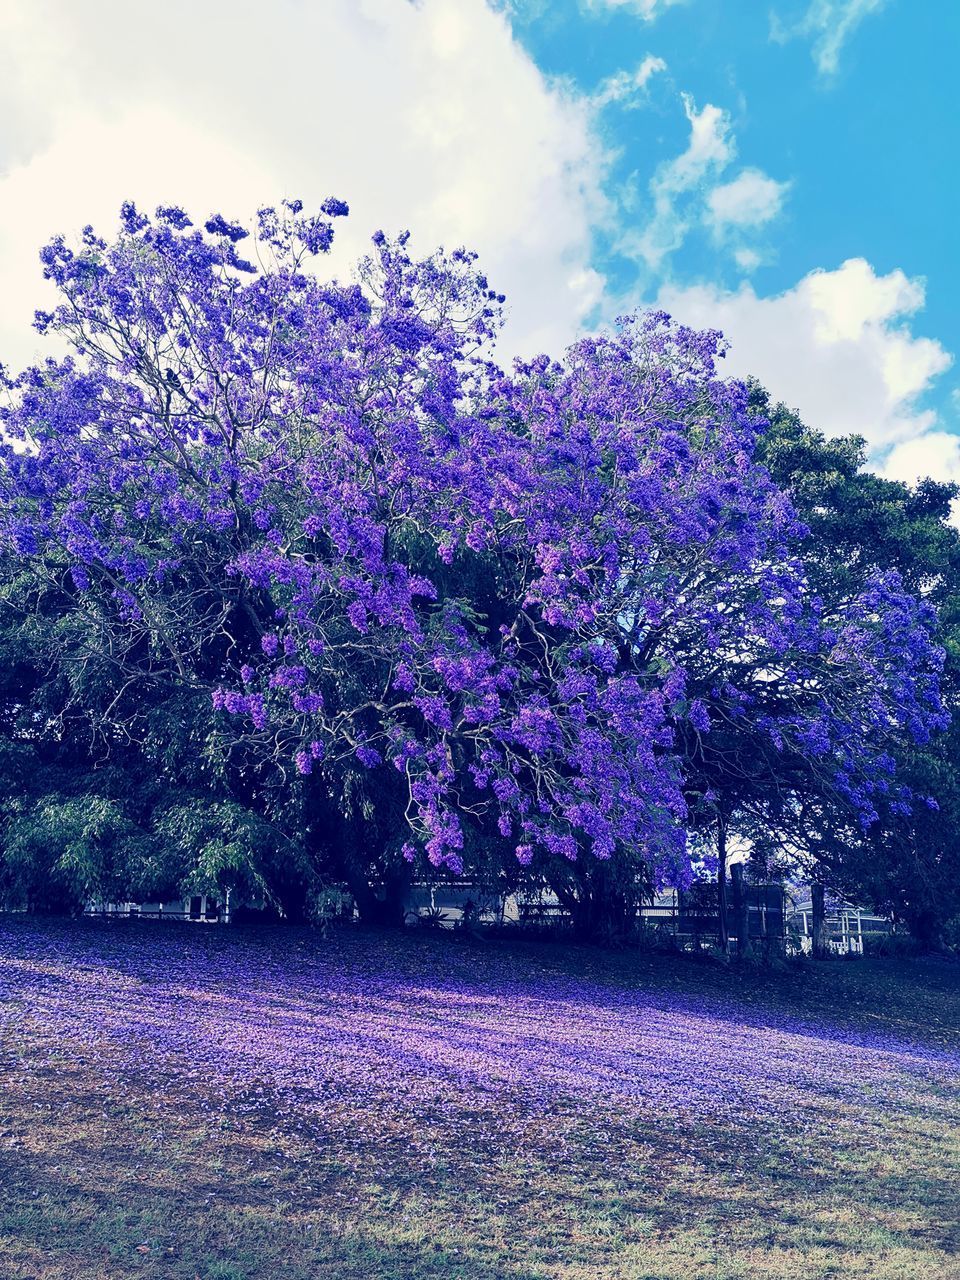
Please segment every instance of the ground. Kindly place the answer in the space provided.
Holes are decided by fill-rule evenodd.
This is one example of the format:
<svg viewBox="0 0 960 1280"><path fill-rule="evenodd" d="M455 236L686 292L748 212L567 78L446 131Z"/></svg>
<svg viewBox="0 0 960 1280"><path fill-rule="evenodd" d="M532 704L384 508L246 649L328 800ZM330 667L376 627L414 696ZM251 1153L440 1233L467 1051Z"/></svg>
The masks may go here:
<svg viewBox="0 0 960 1280"><path fill-rule="evenodd" d="M0 1275L15 1280L198 1280L367 1280L813 1280L835 1276L897 1280L960 1279L960 965L945 962L840 961L741 974L680 960L554 946L345 932L326 941L306 931L246 931L171 924L34 921L0 916Z"/></svg>

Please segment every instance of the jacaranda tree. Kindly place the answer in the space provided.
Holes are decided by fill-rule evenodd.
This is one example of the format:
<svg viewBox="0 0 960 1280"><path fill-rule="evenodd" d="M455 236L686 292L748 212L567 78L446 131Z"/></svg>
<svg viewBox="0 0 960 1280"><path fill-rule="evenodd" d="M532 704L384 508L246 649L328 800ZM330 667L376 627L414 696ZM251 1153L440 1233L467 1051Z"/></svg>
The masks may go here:
<svg viewBox="0 0 960 1280"><path fill-rule="evenodd" d="M825 806L859 832L874 823L880 798L905 811L911 796L894 781L894 747L904 740L923 740L944 718L935 677L942 657L930 643L934 612L904 591L899 574L879 569L862 573L855 589L828 594L819 590L800 551L809 539L791 504L756 458L766 427L744 385L719 379L715 364L724 351L720 334L694 334L655 314L622 322L616 338L584 341L571 350L562 366L543 361L517 371L509 391L510 414L530 432L538 461L525 522L536 562L552 569L517 595L553 593L546 606L563 623L554 634L557 664L574 643L603 644L611 674L657 692L657 720L631 730L641 742L664 733L682 787L686 830L713 832L722 858L727 830L746 817L790 826L812 805ZM622 853L616 864L628 874L611 880L612 865L583 859L547 862L547 871L560 897L597 927L620 928L632 905L624 890L644 885ZM624 843L649 865L649 845ZM528 645L524 667L537 665L537 644ZM589 618L588 629L577 634L576 608ZM537 643L547 649L542 624Z"/></svg>
<svg viewBox="0 0 960 1280"><path fill-rule="evenodd" d="M745 387L717 375L722 338L677 327L662 313L625 320L613 336L578 342L560 363L543 356L504 373L491 358L502 302L465 250L414 260L406 240L378 236L352 284L323 280L315 268L347 206L331 199L312 217L296 202L259 212L255 235L217 214L198 229L180 208L159 209L153 220L125 205L119 237L109 244L88 227L76 249L57 238L41 255L62 302L36 324L70 342L74 354L6 378L0 538L60 621L58 661L74 690L98 689L88 709L104 740L137 737L144 699L167 689L204 707L213 727L198 749L212 777L256 812L294 814L307 846L365 894L423 854L435 866L459 870L480 842L546 874L592 929L601 903L637 880L682 883L689 877L688 829L736 807L742 746L788 763L791 790L828 787L867 825L879 794L895 789L889 743L903 733L921 741L942 721L931 613L891 573L874 575L836 611L825 607L790 548L802 531L790 503L755 459L761 430Z"/></svg>

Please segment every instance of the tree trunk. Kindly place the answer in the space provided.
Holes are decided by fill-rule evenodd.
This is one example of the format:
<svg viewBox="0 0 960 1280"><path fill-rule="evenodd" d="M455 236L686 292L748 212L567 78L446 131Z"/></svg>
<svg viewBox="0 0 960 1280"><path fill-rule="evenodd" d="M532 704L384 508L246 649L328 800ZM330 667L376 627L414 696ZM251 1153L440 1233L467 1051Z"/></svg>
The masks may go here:
<svg viewBox="0 0 960 1280"><path fill-rule="evenodd" d="M595 903L592 882L581 860L561 869L549 868L546 873L546 879L563 909L570 917L574 939L579 942L591 941L595 926Z"/></svg>
<svg viewBox="0 0 960 1280"><path fill-rule="evenodd" d="M935 950L941 945L943 930L943 924L938 914L930 907L921 907L911 912L907 920L909 931L912 938L923 950Z"/></svg>
<svg viewBox="0 0 960 1280"><path fill-rule="evenodd" d="M345 875L350 891L356 901L361 923L380 928L400 928L403 923L405 901L411 877L411 866L405 862L402 867L393 868L385 874L380 885L375 888L369 881L367 868L358 866L351 858L345 866Z"/></svg>
<svg viewBox="0 0 960 1280"><path fill-rule="evenodd" d="M749 912L746 891L743 876L743 865L739 863L731 866L732 889L734 916L734 924L737 940L737 951L740 958L745 957L751 949L749 934Z"/></svg>
<svg viewBox="0 0 960 1280"><path fill-rule="evenodd" d="M824 959L826 954L825 905L823 885L815 884L812 887L812 954L815 959Z"/></svg>
<svg viewBox="0 0 960 1280"><path fill-rule="evenodd" d="M281 906L283 922L300 927L308 922L308 894L306 885L298 882L288 882L277 888L277 897Z"/></svg>
<svg viewBox="0 0 960 1280"><path fill-rule="evenodd" d="M378 913L381 927L398 928L403 925L405 904L412 877L412 866L404 860L397 865L388 869L384 875L381 892L378 896L380 905Z"/></svg>
<svg viewBox="0 0 960 1280"><path fill-rule="evenodd" d="M726 954L729 950L729 939L727 917L726 884L727 834L724 816L718 816L718 862L717 873L718 895L719 936L720 948Z"/></svg>
<svg viewBox="0 0 960 1280"><path fill-rule="evenodd" d="M596 861L593 866L584 861L575 866L576 889L570 888L554 877L549 882L562 906L571 914L574 938L579 942L614 943L628 938L633 922L633 911L629 896L618 887L612 866L607 861Z"/></svg>
<svg viewBox="0 0 960 1280"><path fill-rule="evenodd" d="M597 941L608 943L622 943L628 938L632 924L628 897L619 881L611 861L597 860L591 875L594 894L594 932Z"/></svg>

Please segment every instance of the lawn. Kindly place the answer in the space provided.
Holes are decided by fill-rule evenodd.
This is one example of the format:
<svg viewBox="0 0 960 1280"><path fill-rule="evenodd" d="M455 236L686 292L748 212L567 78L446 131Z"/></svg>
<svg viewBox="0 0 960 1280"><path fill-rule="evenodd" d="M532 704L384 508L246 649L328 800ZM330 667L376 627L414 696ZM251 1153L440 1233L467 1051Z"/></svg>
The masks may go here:
<svg viewBox="0 0 960 1280"><path fill-rule="evenodd" d="M687 961L552 946L346 932L326 941L306 931L248 931L169 924L39 922L0 916L0 1275L20 1280L89 1280L117 1277L223 1280L377 1277L416 1280L810 1280L830 1276L938 1280L960 1276L960 966L943 962L862 961L799 965L779 974L733 973Z"/></svg>

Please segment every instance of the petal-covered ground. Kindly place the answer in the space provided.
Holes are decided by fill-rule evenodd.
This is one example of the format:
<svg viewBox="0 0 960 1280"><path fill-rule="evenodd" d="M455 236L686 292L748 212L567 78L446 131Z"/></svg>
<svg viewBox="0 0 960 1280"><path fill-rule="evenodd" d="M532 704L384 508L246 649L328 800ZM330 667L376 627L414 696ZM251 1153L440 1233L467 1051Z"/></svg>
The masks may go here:
<svg viewBox="0 0 960 1280"><path fill-rule="evenodd" d="M284 1202L296 1182L290 1225L337 1197L359 1213L326 1226L328 1257L314 1251L294 1275L368 1274L350 1259L360 1221L382 1248L416 1221L415 1202L442 1245L424 1260L369 1274L532 1277L815 1276L955 1276L960 1078L960 966L807 965L779 976L734 975L694 964L547 947L346 933L327 941L299 931L247 932L188 926L40 922L0 917L0 990L9 1129L5 1165L20 1150L41 1186L47 1146L20 1133L19 1094L42 1119L62 1082L65 1116L108 1110L136 1130L147 1113L221 1127L221 1148L235 1153L240 1137L279 1160L283 1195L240 1194L248 1207ZM132 1263L167 1275L272 1275L267 1262L218 1258L219 1273L177 1241L163 1247L156 1231ZM617 1229L588 1248L582 1237L601 1200ZM500 1220L512 1213L544 1237L521 1249ZM20 1275L112 1275L113 1271L44 1270L33 1245ZM236 1168L223 1171L234 1205L245 1183ZM465 1232L457 1202L481 1206L478 1220ZM143 1169L160 1159L166 1138L142 1157Z"/></svg>

